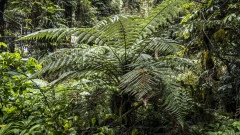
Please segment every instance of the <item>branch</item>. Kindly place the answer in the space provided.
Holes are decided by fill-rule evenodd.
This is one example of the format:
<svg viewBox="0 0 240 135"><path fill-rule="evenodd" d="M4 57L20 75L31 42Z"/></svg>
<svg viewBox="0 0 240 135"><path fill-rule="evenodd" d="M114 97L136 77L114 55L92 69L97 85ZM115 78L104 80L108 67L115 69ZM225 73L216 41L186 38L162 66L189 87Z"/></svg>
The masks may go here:
<svg viewBox="0 0 240 135"><path fill-rule="evenodd" d="M131 109L122 115L121 118L122 118L131 113L143 105L143 102L139 103L139 104L135 106Z"/></svg>

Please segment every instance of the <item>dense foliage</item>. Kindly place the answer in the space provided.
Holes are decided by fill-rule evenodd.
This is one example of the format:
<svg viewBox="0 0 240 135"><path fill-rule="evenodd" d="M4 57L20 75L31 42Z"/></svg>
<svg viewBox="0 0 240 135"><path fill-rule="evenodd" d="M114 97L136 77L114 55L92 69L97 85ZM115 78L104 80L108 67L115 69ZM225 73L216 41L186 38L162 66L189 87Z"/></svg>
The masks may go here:
<svg viewBox="0 0 240 135"><path fill-rule="evenodd" d="M239 0L207 0L199 1L177 0L109 0L105 1L93 0L73 0L67 1L59 0L31 1L27 2L16 0L0 0L1 6L0 20L4 20L0 24L0 46L1 50L0 57L0 135L17 134L28 135L45 134L56 135L60 134L83 135L87 134L102 135L106 134L113 135L117 134L130 135L160 134L181 135L238 135L240 131L240 105L239 101L240 75L240 49L238 37L240 32Z"/></svg>

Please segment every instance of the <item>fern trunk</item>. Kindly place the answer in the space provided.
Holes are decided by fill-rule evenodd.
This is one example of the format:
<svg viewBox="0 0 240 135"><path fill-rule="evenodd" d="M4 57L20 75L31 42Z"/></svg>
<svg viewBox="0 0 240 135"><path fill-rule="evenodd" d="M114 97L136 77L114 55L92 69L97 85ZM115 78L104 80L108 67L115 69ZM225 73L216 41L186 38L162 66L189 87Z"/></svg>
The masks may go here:
<svg viewBox="0 0 240 135"><path fill-rule="evenodd" d="M118 116L120 118L121 124L126 126L129 127L133 125L135 121L135 117L133 113L128 114L123 117L122 116L126 113L133 108L133 105L135 97L128 94L123 93L125 94L114 93L111 98L112 98L111 101L111 110L113 114Z"/></svg>

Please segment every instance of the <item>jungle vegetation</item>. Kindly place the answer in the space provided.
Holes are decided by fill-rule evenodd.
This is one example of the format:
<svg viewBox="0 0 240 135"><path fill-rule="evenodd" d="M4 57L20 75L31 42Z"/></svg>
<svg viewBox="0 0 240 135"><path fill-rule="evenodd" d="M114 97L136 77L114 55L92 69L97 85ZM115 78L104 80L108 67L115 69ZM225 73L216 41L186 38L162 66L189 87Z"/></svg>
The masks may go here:
<svg viewBox="0 0 240 135"><path fill-rule="evenodd" d="M26 1L14 0L0 0L0 135L40 135L44 134L55 135L108 135L240 135L240 39L240 0L234 0L102 0L30 0Z"/></svg>

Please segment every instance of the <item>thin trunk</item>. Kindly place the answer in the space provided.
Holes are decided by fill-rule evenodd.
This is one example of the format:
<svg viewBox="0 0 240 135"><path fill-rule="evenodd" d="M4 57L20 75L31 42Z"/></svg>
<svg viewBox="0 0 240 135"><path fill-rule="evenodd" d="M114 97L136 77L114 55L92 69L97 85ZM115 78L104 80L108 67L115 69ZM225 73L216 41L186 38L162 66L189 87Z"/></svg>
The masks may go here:
<svg viewBox="0 0 240 135"><path fill-rule="evenodd" d="M89 11L87 11L87 7L86 3L79 2L78 4L77 2L77 8L75 12L75 20L76 20L78 25L80 25L77 27L81 27L87 25L88 25L87 22L86 18L87 19L90 17L86 16L88 14L85 14Z"/></svg>
<svg viewBox="0 0 240 135"><path fill-rule="evenodd" d="M67 25L70 29L72 26L72 17L73 7L71 3L70 2L66 2L64 5L65 13L64 11L65 18L67 21Z"/></svg>
<svg viewBox="0 0 240 135"><path fill-rule="evenodd" d="M15 37L9 37L9 39L7 39L11 42L8 42L8 49L10 53L14 53L15 51L15 44L14 40L15 42Z"/></svg>
<svg viewBox="0 0 240 135"><path fill-rule="evenodd" d="M7 0L0 0L0 42L4 42L4 36L3 38L4 34L5 26L4 15L5 5L7 2ZM2 46L0 52L6 51Z"/></svg>

